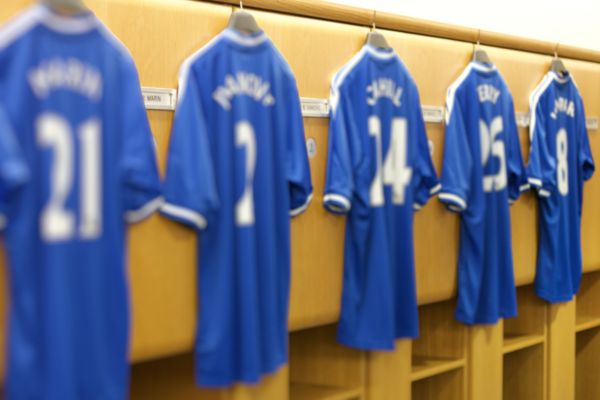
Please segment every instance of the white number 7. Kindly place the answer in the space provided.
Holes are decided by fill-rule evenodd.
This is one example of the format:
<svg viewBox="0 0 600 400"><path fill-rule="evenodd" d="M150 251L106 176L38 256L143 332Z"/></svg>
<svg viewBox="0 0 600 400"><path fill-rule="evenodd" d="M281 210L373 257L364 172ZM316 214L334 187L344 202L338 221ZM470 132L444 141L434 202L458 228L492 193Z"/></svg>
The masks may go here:
<svg viewBox="0 0 600 400"><path fill-rule="evenodd" d="M368 121L369 129L369 135L375 137L376 143L376 153L377 169L370 188L370 203L372 207L382 207L385 203L384 190L383 185L392 186L392 204L401 205L405 203L405 194L406 188L410 183L412 176L412 168L407 165L407 120L404 118L396 118L392 119L392 127L390 143L387 154L382 167L382 153L381 122L378 116L371 116Z"/></svg>

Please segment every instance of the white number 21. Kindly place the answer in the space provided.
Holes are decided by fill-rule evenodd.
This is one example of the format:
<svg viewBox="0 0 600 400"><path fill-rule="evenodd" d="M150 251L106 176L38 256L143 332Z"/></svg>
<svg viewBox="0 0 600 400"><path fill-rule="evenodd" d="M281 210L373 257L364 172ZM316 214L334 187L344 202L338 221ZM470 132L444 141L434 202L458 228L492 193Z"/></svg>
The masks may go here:
<svg viewBox="0 0 600 400"><path fill-rule="evenodd" d="M383 184L392 186L392 203L398 205L404 204L406 187L409 185L412 177L412 168L407 165L407 120L404 118L394 118L392 121L392 127L390 143L385 159L382 166L382 153L381 122L378 116L371 116L368 121L369 135L375 137L376 143L376 151L377 169L370 188L370 203L372 207L382 207L385 203L384 191Z"/></svg>
<svg viewBox="0 0 600 400"><path fill-rule="evenodd" d="M41 147L53 149L53 162L50 173L50 198L41 213L40 225L41 235L44 240L52 242L71 240L75 234L75 215L73 211L67 209L65 204L73 187L74 163L74 146L72 136L72 130L67 120L57 114L47 113L39 117L36 124L36 132L37 142ZM100 123L94 118L80 125L77 132L81 149L80 202L80 221L78 231L80 238L86 240L92 240L100 236L102 230L101 211L101 162Z"/></svg>

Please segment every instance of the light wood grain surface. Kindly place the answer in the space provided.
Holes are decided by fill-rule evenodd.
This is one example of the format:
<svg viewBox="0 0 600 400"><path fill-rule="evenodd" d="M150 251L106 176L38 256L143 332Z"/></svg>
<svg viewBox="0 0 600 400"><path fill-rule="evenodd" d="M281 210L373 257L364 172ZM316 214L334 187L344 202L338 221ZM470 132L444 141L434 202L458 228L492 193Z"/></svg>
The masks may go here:
<svg viewBox="0 0 600 400"><path fill-rule="evenodd" d="M193 232L158 215L135 227L130 231L129 262L133 309L132 359L138 362L192 350L196 313L196 240ZM87 0L88 4L133 53L143 86L176 87L177 71L182 61L224 28L232 8L226 5L182 0ZM273 8L284 13L252 11L259 23L286 57L296 75L301 96L327 98L331 76L361 47L372 17L372 12L304 0L246 0L247 7ZM318 154L310 161L316 198L307 213L292 222L292 275L290 329L295 330L332 323L338 319L343 259L344 218L329 215L323 210L321 197L323 189L327 146L327 119L305 119L306 136L315 138ZM378 26L401 57L417 82L423 104L443 106L447 87L456 79L469 60L477 32L472 29L432 24L382 13L378 15ZM451 299L455 294L459 220L433 199L415 218L416 273L419 304L425 304ZM549 66L550 56L530 52L550 54L555 46L481 31L481 42L514 49L484 46L503 74L513 94L517 111L527 111L528 97ZM460 387L460 393L479 393L502 386L502 326L474 328L463 346L469 349L466 367L438 379ZM511 209L515 275L518 285L530 284L534 279L537 248L537 202L533 194L525 194ZM582 236L585 271L600 270L600 193L600 178L597 174L585 187ZM559 343L573 331L570 322L561 322L563 313L575 315L572 304L555 310L548 322L550 331L548 353L558 355L550 359L549 376L557 381L549 384L549 394L562 393L575 384L558 371L557 363L574 366ZM581 60L565 59L580 88L588 115L600 116L600 64ZM284 369L261 385L247 392L242 388L210 395L234 399L284 399L287 395L288 370ZM163 172L173 113L152 111L149 116L158 147L159 164ZM405 368L412 355L404 344L390 358L368 357L374 369L391 364ZM439 172L443 150L443 129L441 125L427 124L428 135L434 144L434 163ZM0 6L0 23L33 2L29 0L12 0ZM586 60L600 60L597 53L560 46L560 54ZM600 132L590 132L590 141L596 160L600 160ZM5 295L0 297L0 343L4 340ZM528 158L529 139L525 128L519 131L524 158ZM427 398L429 391L423 382L413 386L414 395ZM6 294L5 269L0 268L0 293ZM446 306L445 317L451 316L452 306ZM138 376L151 377L154 372L140 372ZM473 379L486 370L480 381ZM415 344L416 354L424 349ZM316 19L289 14L310 15ZM468 387L463 381L472 377ZM383 29L393 28L404 32Z"/></svg>

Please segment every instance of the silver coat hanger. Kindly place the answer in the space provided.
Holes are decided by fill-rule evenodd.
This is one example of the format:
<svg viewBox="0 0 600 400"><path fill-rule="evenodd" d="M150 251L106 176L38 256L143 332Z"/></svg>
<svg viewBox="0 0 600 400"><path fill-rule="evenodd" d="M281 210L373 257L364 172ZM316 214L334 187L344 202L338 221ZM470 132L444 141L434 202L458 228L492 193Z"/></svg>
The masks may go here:
<svg viewBox="0 0 600 400"><path fill-rule="evenodd" d="M244 33L256 33L261 31L261 30L252 14L244 10L243 6L243 2L244 1L240 0L240 11L233 11L230 17L228 24L228 28Z"/></svg>
<svg viewBox="0 0 600 400"><path fill-rule="evenodd" d="M366 44L376 48L388 50L392 48L388 43L384 36L380 33L376 31L376 10L374 10L373 17L372 26L371 30L367 35Z"/></svg>
<svg viewBox="0 0 600 400"><path fill-rule="evenodd" d="M75 13L81 12L88 11L88 9L82 0L42 0L45 4L55 9L62 11L62 10Z"/></svg>
<svg viewBox="0 0 600 400"><path fill-rule="evenodd" d="M486 64L492 65L493 64L486 51L481 48L480 45L480 36L481 30L478 30L478 35L476 44L474 48L472 59L473 61L481 63Z"/></svg>
<svg viewBox="0 0 600 400"><path fill-rule="evenodd" d="M557 43L555 48L554 55L554 56L551 63L551 70L559 76L562 77L568 74L569 72L565 66L562 60L558 57L558 53L559 43Z"/></svg>

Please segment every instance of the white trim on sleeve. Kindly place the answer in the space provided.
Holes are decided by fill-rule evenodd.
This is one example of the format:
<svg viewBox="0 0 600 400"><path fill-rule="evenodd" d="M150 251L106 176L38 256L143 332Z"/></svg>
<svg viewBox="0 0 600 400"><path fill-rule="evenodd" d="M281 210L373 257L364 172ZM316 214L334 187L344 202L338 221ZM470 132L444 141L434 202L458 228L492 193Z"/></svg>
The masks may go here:
<svg viewBox="0 0 600 400"><path fill-rule="evenodd" d="M333 193L329 193L329 194L324 195L323 200L325 204L327 204L331 202L338 203L342 205L342 208L334 206L333 207L334 209L338 209L341 211L349 211L351 208L351 204L350 200L346 197L342 195ZM330 203L329 206L331 207Z"/></svg>
<svg viewBox="0 0 600 400"><path fill-rule="evenodd" d="M551 194L548 190L544 189L539 189L538 192L539 196L542 197L550 197L551 195Z"/></svg>
<svg viewBox="0 0 600 400"><path fill-rule="evenodd" d="M430 189L430 193L429 191L430 196L432 196L436 194L441 191L442 187L441 183L438 183L437 185Z"/></svg>
<svg viewBox="0 0 600 400"><path fill-rule="evenodd" d="M529 183L525 183L527 184L524 184L519 187L519 191L522 192L524 192L530 189L531 185Z"/></svg>
<svg viewBox="0 0 600 400"><path fill-rule="evenodd" d="M467 204L465 200L459 196L451 193L443 192L439 194L439 199L445 202L449 202L453 203L457 206L462 210L464 210L467 208Z"/></svg>
<svg viewBox="0 0 600 400"><path fill-rule="evenodd" d="M164 198L162 196L158 196L145 204L141 207L136 210L126 212L124 217L127 222L131 223L135 223L141 221L149 216L162 206L164 202Z"/></svg>
<svg viewBox="0 0 600 400"><path fill-rule="evenodd" d="M205 229L207 225L206 218L201 214L193 210L187 208L174 205L169 203L164 203L161 208L161 212L175 218L182 219L194 225L199 229Z"/></svg>
<svg viewBox="0 0 600 400"><path fill-rule="evenodd" d="M413 209L414 211L418 211L422 209L423 206L421 204L417 203L413 203Z"/></svg>
<svg viewBox="0 0 600 400"><path fill-rule="evenodd" d="M529 179L528 177L528 181L530 185L538 188L543 186L541 179L535 178L530 177Z"/></svg>
<svg viewBox="0 0 600 400"><path fill-rule="evenodd" d="M290 216L293 217L294 217L304 212L308 207L312 200L313 196L312 192L307 198L307 199L303 205L294 209L290 210Z"/></svg>

